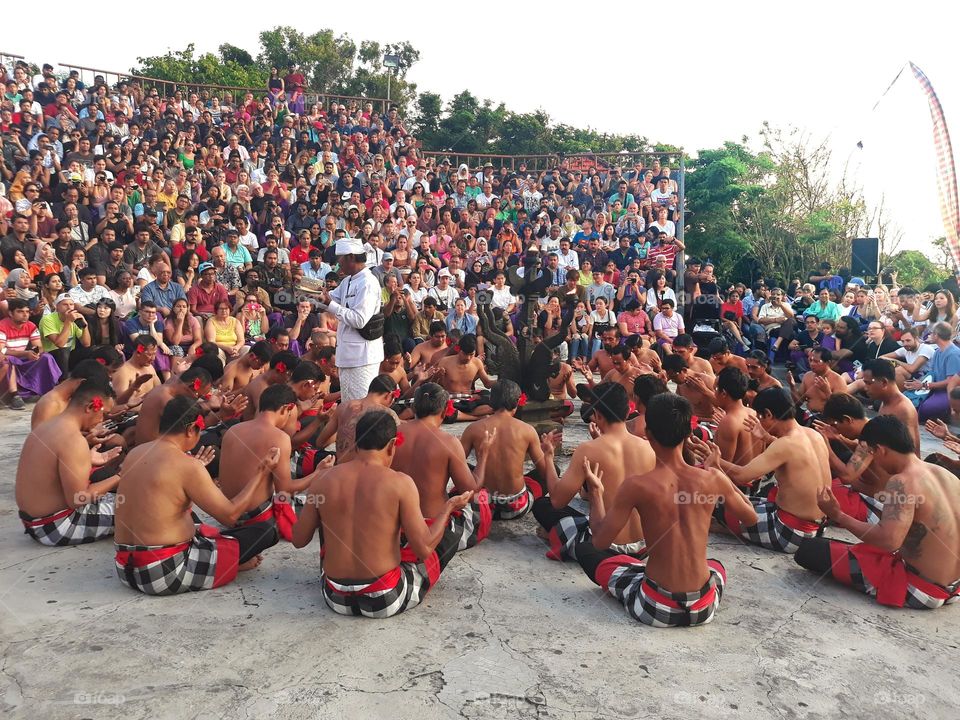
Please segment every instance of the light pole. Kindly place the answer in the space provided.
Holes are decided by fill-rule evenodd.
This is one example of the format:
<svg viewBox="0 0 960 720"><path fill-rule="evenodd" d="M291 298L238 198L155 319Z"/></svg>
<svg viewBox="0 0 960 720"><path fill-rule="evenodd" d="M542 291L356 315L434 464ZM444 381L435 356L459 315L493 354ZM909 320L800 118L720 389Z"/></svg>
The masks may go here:
<svg viewBox="0 0 960 720"><path fill-rule="evenodd" d="M393 71L400 66L400 56L393 54L384 54L382 65L388 69L388 77L387 98L388 104L391 100L391 82Z"/></svg>

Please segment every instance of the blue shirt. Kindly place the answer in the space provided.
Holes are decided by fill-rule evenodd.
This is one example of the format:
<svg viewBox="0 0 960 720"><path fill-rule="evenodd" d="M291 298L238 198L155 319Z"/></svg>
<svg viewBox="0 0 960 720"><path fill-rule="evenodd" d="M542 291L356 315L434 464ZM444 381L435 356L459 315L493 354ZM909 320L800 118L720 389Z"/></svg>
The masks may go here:
<svg viewBox="0 0 960 720"><path fill-rule="evenodd" d="M930 372L934 382L941 382L957 374L960 374L960 349L952 343L944 349L937 349L930 361Z"/></svg>
<svg viewBox="0 0 960 720"><path fill-rule="evenodd" d="M140 296L141 303L145 301L151 301L159 308L161 307L171 309L175 301L180 299L186 300L186 295L181 285L177 282L171 280L168 284L166 288L161 288L155 279L143 287Z"/></svg>
<svg viewBox="0 0 960 720"><path fill-rule="evenodd" d="M469 313L465 313L463 317L458 320L454 312L450 312L446 319L447 330L449 331L455 328L460 330L462 334L475 334L477 326L477 318Z"/></svg>

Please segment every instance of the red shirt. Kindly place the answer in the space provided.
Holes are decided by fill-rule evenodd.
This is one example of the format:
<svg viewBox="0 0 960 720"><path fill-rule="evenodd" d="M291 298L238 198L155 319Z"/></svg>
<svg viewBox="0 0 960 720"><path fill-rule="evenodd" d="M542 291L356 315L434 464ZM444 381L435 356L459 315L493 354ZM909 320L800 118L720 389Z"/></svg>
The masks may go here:
<svg viewBox="0 0 960 720"><path fill-rule="evenodd" d="M214 287L209 293L198 283L193 285L187 294L188 302L194 312L206 314L214 314L217 303L222 302L229 302L227 289L221 283L215 283Z"/></svg>
<svg viewBox="0 0 960 720"><path fill-rule="evenodd" d="M209 258L208 252L204 244L198 243L194 249L201 261L207 261ZM183 242L180 242L173 246L172 253L173 259L177 260L181 257L186 249Z"/></svg>
<svg viewBox="0 0 960 720"><path fill-rule="evenodd" d="M305 249L298 245L289 251L290 260L292 264L300 265L309 261L309 253L315 248L309 247Z"/></svg>
<svg viewBox="0 0 960 720"><path fill-rule="evenodd" d="M20 351L26 350L29 345L41 348L41 337L37 326L33 323L28 321L18 328L10 317L0 320L0 349L10 349Z"/></svg>

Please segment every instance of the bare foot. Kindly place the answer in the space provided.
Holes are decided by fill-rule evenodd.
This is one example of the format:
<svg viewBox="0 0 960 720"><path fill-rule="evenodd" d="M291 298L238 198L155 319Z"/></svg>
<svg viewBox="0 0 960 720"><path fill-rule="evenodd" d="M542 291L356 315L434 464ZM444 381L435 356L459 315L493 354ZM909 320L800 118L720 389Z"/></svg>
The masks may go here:
<svg viewBox="0 0 960 720"><path fill-rule="evenodd" d="M538 526L535 532L537 536L541 539L549 542L550 537L549 536L549 532L542 527Z"/></svg>
<svg viewBox="0 0 960 720"><path fill-rule="evenodd" d="M259 566L263 559L262 555L256 555L255 557L246 562L239 565L238 570L241 571L245 571L253 569Z"/></svg>

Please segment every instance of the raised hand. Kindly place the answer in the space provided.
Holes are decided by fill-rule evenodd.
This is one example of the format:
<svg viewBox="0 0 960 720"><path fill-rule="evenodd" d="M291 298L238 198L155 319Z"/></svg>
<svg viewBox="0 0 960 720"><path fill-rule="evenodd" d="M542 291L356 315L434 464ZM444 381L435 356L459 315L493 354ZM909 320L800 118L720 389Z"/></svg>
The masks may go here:
<svg viewBox="0 0 960 720"><path fill-rule="evenodd" d="M452 512L453 512L463 509L470 501L474 495L474 491L468 491L452 497L448 500L448 506Z"/></svg>
<svg viewBox="0 0 960 720"><path fill-rule="evenodd" d="M479 443L478 449L479 453L485 455L488 453L493 444L497 434L497 428L495 428L491 431L485 431L483 440Z"/></svg>
<svg viewBox="0 0 960 720"><path fill-rule="evenodd" d="M541 449L544 455L552 456L560 445L561 439L561 434L557 431L546 433L540 436Z"/></svg>
<svg viewBox="0 0 960 720"><path fill-rule="evenodd" d="M193 456L198 460L206 467L214 460L216 453L216 447L211 445L209 446L204 446Z"/></svg>
<svg viewBox="0 0 960 720"><path fill-rule="evenodd" d="M814 420L813 424L813 428L823 436L828 441L837 439L839 435L835 428L819 420Z"/></svg>
<svg viewBox="0 0 960 720"><path fill-rule="evenodd" d="M229 417L241 415L249 404L249 398L244 394L238 394L224 402L220 410L221 417Z"/></svg>
<svg viewBox="0 0 960 720"><path fill-rule="evenodd" d="M101 466L110 462L119 456L123 451L121 447L115 447L107 451L102 453L97 450L102 446L99 443L91 448L91 462L93 466Z"/></svg>
<svg viewBox="0 0 960 720"><path fill-rule="evenodd" d="M258 468L258 472L272 472L278 463L279 462L280 452L279 448L273 446L260 461Z"/></svg>
<svg viewBox="0 0 960 720"><path fill-rule="evenodd" d="M924 426L926 430L939 439L945 439L950 434L948 426L943 420L938 419L932 420L927 420Z"/></svg>
<svg viewBox="0 0 960 720"><path fill-rule="evenodd" d="M599 462L592 466L588 458L584 458L584 477L588 492L594 493L603 491L602 479L605 472L600 467Z"/></svg>
<svg viewBox="0 0 960 720"><path fill-rule="evenodd" d="M598 439L602 434L601 430L595 422L591 421L589 424L588 429L589 434L592 439Z"/></svg>
<svg viewBox="0 0 960 720"><path fill-rule="evenodd" d="M840 506L830 486L822 487L818 492L817 499L818 505L821 510L829 519L834 520L841 514Z"/></svg>

